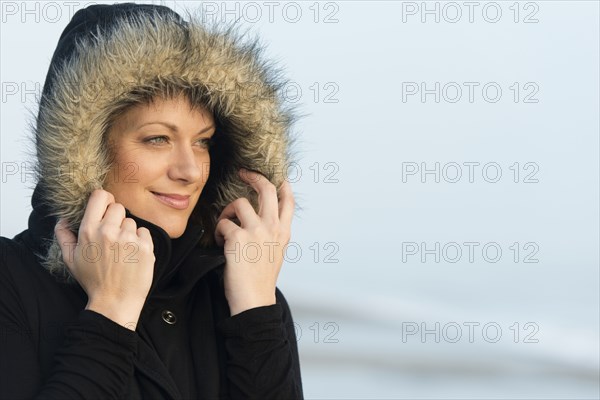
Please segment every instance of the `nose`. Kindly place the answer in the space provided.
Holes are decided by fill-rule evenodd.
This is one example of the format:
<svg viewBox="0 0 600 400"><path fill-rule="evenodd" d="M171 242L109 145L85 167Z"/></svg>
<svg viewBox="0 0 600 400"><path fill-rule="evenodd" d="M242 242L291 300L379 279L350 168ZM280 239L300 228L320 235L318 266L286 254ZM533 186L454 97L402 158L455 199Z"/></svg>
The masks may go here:
<svg viewBox="0 0 600 400"><path fill-rule="evenodd" d="M179 180L190 183L200 180L203 176L204 169L208 169L208 154L206 157L202 157L195 152L191 145L180 145L176 151L172 152L172 156L168 173L169 177L174 180Z"/></svg>

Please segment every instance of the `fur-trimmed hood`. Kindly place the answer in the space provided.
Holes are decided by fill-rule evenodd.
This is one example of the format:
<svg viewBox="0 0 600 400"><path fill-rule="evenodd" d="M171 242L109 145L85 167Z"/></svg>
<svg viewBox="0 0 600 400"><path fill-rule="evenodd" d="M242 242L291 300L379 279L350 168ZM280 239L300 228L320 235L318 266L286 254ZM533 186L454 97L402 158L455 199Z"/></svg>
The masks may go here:
<svg viewBox="0 0 600 400"><path fill-rule="evenodd" d="M242 167L262 173L278 188L291 161L291 127L298 114L281 100L280 90L286 83L280 71L262 57L263 48L257 38L245 43L236 27L207 26L199 16L188 11L185 20L166 6L127 3L111 5L92 5L76 13L62 34L51 62L40 101L38 115L31 127L34 133L36 156L36 191L41 190L44 206L54 219L65 217L72 231L77 233L90 195L94 189L101 188L110 167L105 139L112 115L129 103L135 93L148 92L165 83L180 88L202 88L204 103L216 116L218 140L211 151L211 173L199 202L190 219L200 221L206 231L200 243L204 247L214 246L214 225L222 209L236 198L247 197L257 211L257 194L237 176L237 170ZM41 261L50 273L73 282L65 264L56 237L51 237Z"/></svg>

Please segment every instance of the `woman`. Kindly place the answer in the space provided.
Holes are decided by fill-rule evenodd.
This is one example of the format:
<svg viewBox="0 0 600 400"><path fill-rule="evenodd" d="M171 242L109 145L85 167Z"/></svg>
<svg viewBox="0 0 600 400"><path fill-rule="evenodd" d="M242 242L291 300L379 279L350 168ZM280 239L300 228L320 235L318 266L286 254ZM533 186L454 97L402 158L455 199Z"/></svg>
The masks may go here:
<svg viewBox="0 0 600 400"><path fill-rule="evenodd" d="M0 398L123 398L144 399L247 398L303 398L294 324L288 304L275 285L283 260L283 249L289 241L294 202L292 192L282 173L289 162L290 129L294 113L283 108L276 94L278 73L259 57L260 49L255 44L243 46L234 30L206 30L194 15L185 20L165 6L128 4L94 5L78 11L62 33L47 76L34 129L37 155L37 176L28 228L11 239L1 238L0 283Z"/></svg>

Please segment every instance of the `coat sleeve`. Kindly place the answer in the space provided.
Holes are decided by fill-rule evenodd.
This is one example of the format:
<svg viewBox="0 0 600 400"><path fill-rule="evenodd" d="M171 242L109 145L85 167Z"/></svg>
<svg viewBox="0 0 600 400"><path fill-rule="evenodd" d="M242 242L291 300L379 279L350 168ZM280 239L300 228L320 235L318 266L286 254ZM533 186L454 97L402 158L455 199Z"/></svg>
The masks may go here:
<svg viewBox="0 0 600 400"><path fill-rule="evenodd" d="M2 246L3 253L0 262L0 399L67 399L118 398L127 392L134 370L133 360L137 349L138 334L122 326L102 315L91 310L82 310L74 321L65 329L64 340L55 352L52 370L48 377L43 376L38 359L37 333L32 332L26 317L27 312L6 262L19 262L6 256L6 248Z"/></svg>
<svg viewBox="0 0 600 400"><path fill-rule="evenodd" d="M247 310L229 318L219 321L217 328L225 338L225 345L227 352L227 376L229 383L229 391L231 399L303 399L303 393L298 350L294 324L290 310L284 295L276 288L276 304L269 306L258 307Z"/></svg>

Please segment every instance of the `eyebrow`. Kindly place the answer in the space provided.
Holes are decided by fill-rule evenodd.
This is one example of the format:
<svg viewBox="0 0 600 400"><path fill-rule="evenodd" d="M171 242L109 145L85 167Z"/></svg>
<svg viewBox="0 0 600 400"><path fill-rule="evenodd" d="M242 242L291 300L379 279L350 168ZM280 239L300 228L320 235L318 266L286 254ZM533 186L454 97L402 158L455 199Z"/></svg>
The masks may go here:
<svg viewBox="0 0 600 400"><path fill-rule="evenodd" d="M155 121L153 122L147 122L138 126L135 130L138 130L144 126L152 124L158 124L162 125L166 127L173 132L178 133L179 131L176 125L161 121ZM211 129L215 128L213 124L203 129L195 135L199 135L208 131Z"/></svg>

